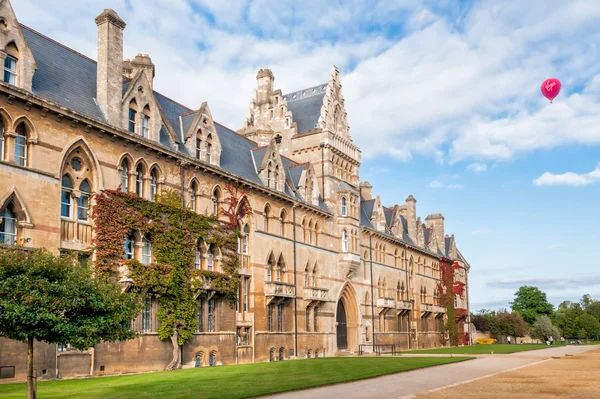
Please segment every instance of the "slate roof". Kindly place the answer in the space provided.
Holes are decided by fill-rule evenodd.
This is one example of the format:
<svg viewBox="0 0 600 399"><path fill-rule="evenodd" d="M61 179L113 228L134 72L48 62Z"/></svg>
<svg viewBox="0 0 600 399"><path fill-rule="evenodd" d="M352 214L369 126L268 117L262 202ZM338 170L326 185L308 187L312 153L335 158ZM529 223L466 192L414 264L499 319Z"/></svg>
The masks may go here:
<svg viewBox="0 0 600 399"><path fill-rule="evenodd" d="M320 116L323 103L323 99L325 95L327 83L284 95L283 97L287 102L287 107L292 113L292 119L297 125L297 129L298 133L302 133L314 130Z"/></svg>
<svg viewBox="0 0 600 399"><path fill-rule="evenodd" d="M38 96L59 104L96 120L107 122L96 102L96 62L69 48L21 24L23 34L38 67L33 78L32 92ZM222 146L220 161L220 168L240 177L260 185L264 185L257 173L253 158L253 150L257 147L256 143L239 135L232 130L215 122L215 126ZM196 114L193 110L155 91L155 98L169 124L175 132L179 144L175 143L163 124L159 133L159 144L187 156L192 156L184 145L185 134L191 126ZM319 93L315 90L316 95L307 96L298 110L298 116L306 121L313 108L306 104L320 97L322 102L324 92ZM295 172L290 172L289 167L296 164L283 156L285 172L294 181ZM284 192L287 196L303 201L302 197L286 185ZM318 207L326 212L330 211L321 199ZM127 89L130 82L126 80L123 84L123 94Z"/></svg>

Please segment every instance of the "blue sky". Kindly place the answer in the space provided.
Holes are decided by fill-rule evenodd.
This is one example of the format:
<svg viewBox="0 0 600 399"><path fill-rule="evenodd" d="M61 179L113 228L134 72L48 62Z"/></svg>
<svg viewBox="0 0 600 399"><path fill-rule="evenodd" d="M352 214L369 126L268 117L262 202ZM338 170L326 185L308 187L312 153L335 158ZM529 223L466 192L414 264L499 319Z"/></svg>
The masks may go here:
<svg viewBox="0 0 600 399"><path fill-rule="evenodd" d="M600 4L597 0L551 1L467 1L391 0L386 2L307 0L302 2L254 0L63 0L60 7L50 7L40 0L12 0L19 21L91 57L96 59L96 27L93 19L105 8L114 8L128 24L125 33L125 56L130 59L138 53L148 53L156 65L155 89L195 109L207 100L215 119L235 129L241 127L259 68L269 66L276 76L275 85L286 93L326 82L332 63L339 67L353 140L363 149L362 179L370 181L387 206L403 202L408 194L416 196L419 216L440 211L446 217L446 232L456 234L458 246L472 266L470 277L472 309L506 307L521 284L536 285L546 291L552 303L577 299L587 292L600 300L600 273L596 256L600 219L597 204L600 192L600 23ZM549 104L538 91L542 80L557 76L564 85L554 104Z"/></svg>

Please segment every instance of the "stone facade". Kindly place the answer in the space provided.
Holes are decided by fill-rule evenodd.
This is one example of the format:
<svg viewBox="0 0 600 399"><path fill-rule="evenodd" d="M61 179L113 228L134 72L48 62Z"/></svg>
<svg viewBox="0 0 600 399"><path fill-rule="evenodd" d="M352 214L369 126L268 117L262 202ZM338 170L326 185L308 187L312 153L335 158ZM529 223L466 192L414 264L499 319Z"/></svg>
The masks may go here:
<svg viewBox="0 0 600 399"><path fill-rule="evenodd" d="M361 151L351 140L338 69L334 67L326 84L284 95L274 88L274 74L268 69L260 69L249 112L238 133L215 122L206 102L193 110L171 100L153 90L154 67L149 56L139 54L132 60L122 61L124 23L112 9L98 15L98 64L18 23L8 0L0 0L0 55L12 54L17 63L16 80L0 83L1 156L0 161L0 237L6 245L17 242L27 247L74 252L83 259L94 259L91 244L94 231L86 211L93 203L92 193L119 187L151 200L162 188L184 192L186 205L198 212L217 212L228 204L226 186L236 186L253 211L239 224L243 234L240 252L242 282L237 309L217 297L201 297L202 328L182 348L184 367L192 367L335 355L339 351L372 350L372 344L394 344L401 349L439 347L443 340L438 325L446 312L439 302L440 261L455 262L460 266L456 276L466 284L470 267L456 247L454 236L445 236L443 215L429 215L424 225L416 215L416 200L410 195L403 204L385 207L367 182L360 182ZM170 362L171 345L157 338L156 304L151 303L133 324L141 333L134 341L101 344L83 353L43 343L36 344L36 370L46 378L161 370ZM0 367L15 367L16 379L25 379L25 345L0 338ZM198 268L218 268L219 259L210 248L198 248ZM50 66L57 59L66 59L80 74L72 76ZM141 260L145 245L138 239L132 247L132 255ZM455 305L468 311L468 289Z"/></svg>

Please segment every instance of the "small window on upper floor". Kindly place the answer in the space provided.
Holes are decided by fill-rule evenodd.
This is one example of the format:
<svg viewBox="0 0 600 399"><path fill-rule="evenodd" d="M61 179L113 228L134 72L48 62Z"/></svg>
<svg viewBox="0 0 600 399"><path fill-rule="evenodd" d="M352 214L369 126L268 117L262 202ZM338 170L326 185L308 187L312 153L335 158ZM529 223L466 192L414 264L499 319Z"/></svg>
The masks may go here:
<svg viewBox="0 0 600 399"><path fill-rule="evenodd" d="M14 85L18 84L17 83L17 59L13 57L7 55L5 59L4 66L4 82Z"/></svg>
<svg viewBox="0 0 600 399"><path fill-rule="evenodd" d="M341 199L341 216L347 216L347 208L346 199L347 198L343 197Z"/></svg>
<svg viewBox="0 0 600 399"><path fill-rule="evenodd" d="M137 106L135 99L134 99L130 102L129 106L128 117L128 130L133 133L137 132L136 131Z"/></svg>
<svg viewBox="0 0 600 399"><path fill-rule="evenodd" d="M142 137L147 138L149 138L150 134L150 110L148 104L144 109L142 114L141 117L141 133Z"/></svg>
<svg viewBox="0 0 600 399"><path fill-rule="evenodd" d="M201 159L201 148L202 144L201 139L197 138L196 141L196 159ZM199 130L198 135L200 135L201 134Z"/></svg>
<svg viewBox="0 0 600 399"><path fill-rule="evenodd" d="M212 137L210 134L207 136L206 145L206 162L211 163L212 163Z"/></svg>

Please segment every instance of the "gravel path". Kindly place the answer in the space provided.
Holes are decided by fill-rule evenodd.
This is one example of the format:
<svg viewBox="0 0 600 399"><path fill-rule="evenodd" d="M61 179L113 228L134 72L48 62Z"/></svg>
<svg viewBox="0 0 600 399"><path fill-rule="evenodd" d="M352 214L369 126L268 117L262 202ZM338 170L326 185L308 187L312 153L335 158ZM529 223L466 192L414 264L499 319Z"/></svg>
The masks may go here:
<svg viewBox="0 0 600 399"><path fill-rule="evenodd" d="M268 398L289 399L329 398L358 399L391 399L415 397L415 394L490 376L499 373L548 360L553 356L563 356L567 353L579 353L593 349L595 346L567 346L501 355L480 355L474 360L458 363L433 367L348 383L319 388L272 395Z"/></svg>

